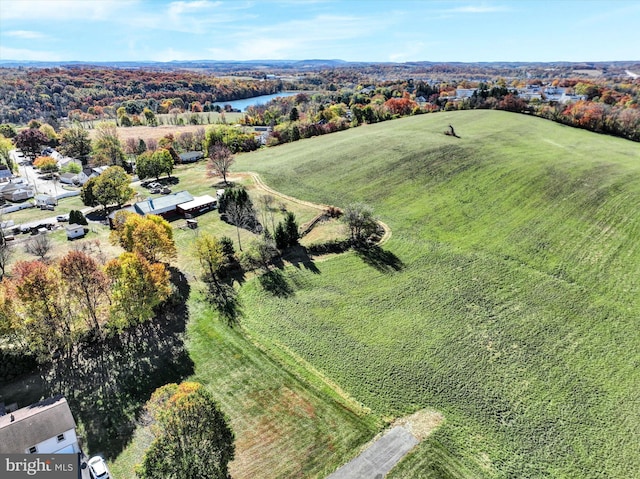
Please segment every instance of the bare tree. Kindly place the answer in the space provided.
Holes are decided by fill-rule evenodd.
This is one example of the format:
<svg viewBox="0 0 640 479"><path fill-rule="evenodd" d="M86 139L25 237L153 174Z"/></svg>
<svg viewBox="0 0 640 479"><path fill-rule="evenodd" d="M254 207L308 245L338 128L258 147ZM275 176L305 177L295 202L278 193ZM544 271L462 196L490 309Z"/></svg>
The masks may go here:
<svg viewBox="0 0 640 479"><path fill-rule="evenodd" d="M268 195L261 196L259 201L262 208L263 214L263 222L266 226L267 223L267 219L269 219L272 226L272 234L275 230L274 213L274 207L275 199L273 196L266 194Z"/></svg>
<svg viewBox="0 0 640 479"><path fill-rule="evenodd" d="M4 277L5 273L5 269L8 264L13 253L13 249L10 245L6 240L4 233L0 227L0 280Z"/></svg>
<svg viewBox="0 0 640 479"><path fill-rule="evenodd" d="M34 237L26 242L25 247L25 251L30 254L40 257L43 261L45 260L52 247L51 241L47 234L39 234Z"/></svg>
<svg viewBox="0 0 640 479"><path fill-rule="evenodd" d="M225 213L230 223L234 224L237 230L238 244L241 252L242 248L240 236L240 228L246 229L250 229L255 226L257 222L254 209L251 205L244 204L237 201L229 201L226 207Z"/></svg>
<svg viewBox="0 0 640 479"><path fill-rule="evenodd" d="M360 203L356 203L346 207L344 211L343 221L345 222L350 232L352 243L360 243L365 241L368 237L376 232L378 228L377 221L374 215L372 207L368 205Z"/></svg>
<svg viewBox="0 0 640 479"><path fill-rule="evenodd" d="M227 177L227 173L234 162L234 158L230 149L223 145L218 144L212 147L207 165L207 176L211 177L222 176L224 183L228 185Z"/></svg>

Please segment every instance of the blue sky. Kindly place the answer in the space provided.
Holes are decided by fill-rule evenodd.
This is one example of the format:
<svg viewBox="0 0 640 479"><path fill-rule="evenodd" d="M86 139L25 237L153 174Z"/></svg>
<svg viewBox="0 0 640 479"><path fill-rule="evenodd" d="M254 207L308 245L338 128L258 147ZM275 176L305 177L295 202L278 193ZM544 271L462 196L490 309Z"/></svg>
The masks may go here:
<svg viewBox="0 0 640 479"><path fill-rule="evenodd" d="M85 61L156 61L189 60L340 59L350 61L465 61L577 61L640 60L640 0L477 1L381 0L277 0L234 1L196 0L169 1L117 0L0 0L0 60Z"/></svg>

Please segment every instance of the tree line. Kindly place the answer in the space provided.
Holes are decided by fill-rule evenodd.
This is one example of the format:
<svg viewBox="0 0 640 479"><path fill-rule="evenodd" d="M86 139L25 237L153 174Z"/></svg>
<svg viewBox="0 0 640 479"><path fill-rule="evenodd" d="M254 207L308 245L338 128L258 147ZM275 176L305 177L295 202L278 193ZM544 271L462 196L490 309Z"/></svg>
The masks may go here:
<svg viewBox="0 0 640 479"><path fill-rule="evenodd" d="M275 93L282 89L281 81L219 78L206 74L182 71L174 72L79 67L27 69L0 68L0 122L23 124L34 118L41 118L47 121L57 121L75 111L86 115L86 119L115 118L116 109L123 106L129 114L141 114L145 107L156 113L168 113L170 108L188 109L191 104L197 102L211 112L211 102L228 101Z"/></svg>

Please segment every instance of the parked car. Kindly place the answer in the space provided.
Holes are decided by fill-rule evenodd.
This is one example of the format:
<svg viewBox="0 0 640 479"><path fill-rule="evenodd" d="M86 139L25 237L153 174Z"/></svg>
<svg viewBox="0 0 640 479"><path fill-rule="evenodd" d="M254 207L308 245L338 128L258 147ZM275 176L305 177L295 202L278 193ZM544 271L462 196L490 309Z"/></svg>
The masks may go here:
<svg viewBox="0 0 640 479"><path fill-rule="evenodd" d="M56 216L56 220L59 222L64 222L69 221L69 215L67 214L63 214L65 215L60 215Z"/></svg>
<svg viewBox="0 0 640 479"><path fill-rule="evenodd" d="M171 189L165 186L166 187L164 187L159 191L163 194L169 194L171 193Z"/></svg>
<svg viewBox="0 0 640 479"><path fill-rule="evenodd" d="M89 471L92 479L109 479L110 477L108 469L106 463L102 457L98 456L95 456L89 459L88 464Z"/></svg>

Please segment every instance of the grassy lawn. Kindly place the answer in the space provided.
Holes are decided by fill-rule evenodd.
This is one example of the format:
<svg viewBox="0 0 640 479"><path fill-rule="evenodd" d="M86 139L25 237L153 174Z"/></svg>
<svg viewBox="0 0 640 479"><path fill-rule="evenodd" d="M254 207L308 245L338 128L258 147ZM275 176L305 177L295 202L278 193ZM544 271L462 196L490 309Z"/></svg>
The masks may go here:
<svg viewBox="0 0 640 479"><path fill-rule="evenodd" d="M85 208L79 196L60 199L54 211L42 210L38 208L29 208L3 215L3 220L13 220L17 224L45 219L57 216L63 214L67 214L72 210L80 210Z"/></svg>
<svg viewBox="0 0 640 479"><path fill-rule="evenodd" d="M336 395L327 385L311 375L299 364L290 363L285 367L258 348L243 331L225 326L202 300L200 293L194 292L189 303L191 321L188 331L187 349L195 365L195 373L191 380L202 382L210 389L229 418L236 437L236 459L231 465L232 477L241 478L302 477L324 477L350 457L352 451L368 440L380 427L380 423L360 410L359 406ZM151 437L146 428L138 428L130 445L110 466L116 477L133 477L132 470L140 460Z"/></svg>
<svg viewBox="0 0 640 479"><path fill-rule="evenodd" d="M260 172L268 186L301 199L340 206L356 201L369 202L394 233L384 250L396 269L350 252L317 264L320 273L292 268L284 270L292 295L275 298L251 280L241 289L245 328L278 355L290 351L303 358L380 417L389 418L430 406L444 412L447 423L397 468L392 477L632 477L640 475L638 390L640 287L640 150L636 143L577 130L535 118L493 111L470 111L414 117L294 143L240 158L235 168ZM448 124L453 124L461 140L442 135Z"/></svg>
<svg viewBox="0 0 640 479"><path fill-rule="evenodd" d="M196 231L174 221L179 267L187 272L191 285L185 346L193 366L193 379L203 382L220 402L236 433L237 458L232 465L233 477L323 477L348 459L388 421L424 408L442 411L446 422L391 473L392 478L518 477L640 477L640 413L639 402L640 286L640 150L636 143L577 130L536 118L494 111L465 111L418 116L350 130L238 156L235 172L257 171L268 186L299 199L343 207L355 201L369 202L394 234L381 250L330 256L308 268L286 267L280 276L290 294L275 296L251 278L240 287L241 327L225 327L202 299L202 286L192 279L199 270L191 252L195 236L205 230L237 240L235 228L220 221L217 213L202 214ZM138 428L123 452L110 465L116 477L130 477L150 438L145 428ZM217 180L205 178L204 163L177 167L180 183L172 191L187 189L194 195L215 194ZM304 239L312 243L343 233L335 223L327 223ZM302 224L315 216L317 209L282 200ZM245 174L233 173L232 181L245 184L255 199L262 194ZM441 134L452 123L461 139ZM106 239L107 232L99 229L93 234ZM242 231L243 246L252 235Z"/></svg>

